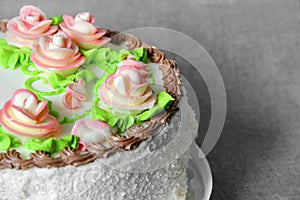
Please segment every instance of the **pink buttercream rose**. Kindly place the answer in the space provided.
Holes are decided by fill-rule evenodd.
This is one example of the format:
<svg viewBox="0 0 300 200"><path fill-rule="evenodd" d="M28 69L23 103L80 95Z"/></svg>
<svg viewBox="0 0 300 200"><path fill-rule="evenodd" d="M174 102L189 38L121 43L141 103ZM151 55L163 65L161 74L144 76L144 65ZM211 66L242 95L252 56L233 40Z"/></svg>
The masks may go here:
<svg viewBox="0 0 300 200"><path fill-rule="evenodd" d="M45 35L49 36L54 34L58 30L58 26L51 26L52 20L47 20L46 16L39 8L32 6L25 6L20 9L20 15L8 21L7 26L7 30L6 35L8 41L15 44L19 46L25 46L32 47L32 45L40 36Z"/></svg>
<svg viewBox="0 0 300 200"><path fill-rule="evenodd" d="M69 35L76 44L81 48L85 49L89 49L96 48L105 44L109 42L110 38L104 36L106 32L106 30L94 26L94 16L90 15L90 13L86 12L81 12L74 17L70 15L63 15L64 22L60 24L60 28Z"/></svg>
<svg viewBox="0 0 300 200"><path fill-rule="evenodd" d="M101 121L93 121L86 119L81 119L76 122L73 127L71 133L80 137L79 148L79 149L83 151L91 144L101 144L105 145L106 142L107 144L110 137L111 137L112 131L109 125Z"/></svg>
<svg viewBox="0 0 300 200"><path fill-rule="evenodd" d="M20 138L20 139L24 139L24 136L37 137L47 137L51 135L59 133L62 127L61 126L56 118L49 114L48 101L40 101L35 94L28 90L24 89L18 89L14 94L11 100L5 103L4 107L0 111L0 124L11 133Z"/></svg>
<svg viewBox="0 0 300 200"><path fill-rule="evenodd" d="M86 58L80 54L78 47L65 32L59 32L52 36L43 36L33 45L31 59L36 65L48 71L53 71L61 75L66 76L76 71L79 67L79 66L83 64Z"/></svg>
<svg viewBox="0 0 300 200"><path fill-rule="evenodd" d="M62 101L64 106L69 109L76 109L81 107L81 102L86 100L86 95L85 82L82 80L78 81L80 82L75 82L68 85L66 89L66 94L63 96Z"/></svg>
<svg viewBox="0 0 300 200"><path fill-rule="evenodd" d="M99 96L101 100L99 106L104 109L113 109L113 113L114 112L129 114L137 114L145 110L153 107L156 100L156 98L146 79L149 75L145 68L148 66L143 63L136 61L130 59L123 62L124 65L120 66L116 72L108 77L104 83L101 86L98 91Z"/></svg>

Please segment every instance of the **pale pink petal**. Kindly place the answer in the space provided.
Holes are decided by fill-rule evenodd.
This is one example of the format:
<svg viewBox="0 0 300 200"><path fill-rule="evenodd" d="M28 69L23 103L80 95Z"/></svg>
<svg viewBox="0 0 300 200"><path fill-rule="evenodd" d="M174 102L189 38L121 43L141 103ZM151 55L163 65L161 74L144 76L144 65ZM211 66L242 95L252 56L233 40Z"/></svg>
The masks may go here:
<svg viewBox="0 0 300 200"><path fill-rule="evenodd" d="M61 63L62 63L62 59L65 59L64 61L66 62L67 61L66 59L72 59L72 61L68 60L71 62L77 59L80 55L79 56L77 51L77 54L73 49L63 48L53 49L49 49L49 46L51 41L52 40L48 37L45 36L40 38L39 43L33 45L33 49L32 47L33 53L35 53L36 54L38 58L43 58L46 60L53 60L55 63L55 59L56 60Z"/></svg>
<svg viewBox="0 0 300 200"><path fill-rule="evenodd" d="M80 143L82 144L83 148L91 144L96 143L103 143L108 140L111 136L111 130L109 126L105 123L100 121L93 121L86 119L81 119L76 122L72 129L71 133L72 135L76 135L80 137Z"/></svg>
<svg viewBox="0 0 300 200"><path fill-rule="evenodd" d="M15 91L13 96L12 99L12 104L17 106L19 107L23 107L27 98L30 96L35 96L36 101L38 101L38 99L34 93L28 90L24 89L18 89L20 90Z"/></svg>
<svg viewBox="0 0 300 200"><path fill-rule="evenodd" d="M132 66L138 69L146 70L147 68L147 64L143 63L143 62L130 59L127 59L123 61L122 64L123 65L127 65Z"/></svg>
<svg viewBox="0 0 300 200"><path fill-rule="evenodd" d="M36 124L37 122L37 120L29 113L25 111L21 108L13 105L10 105L9 107L9 111L8 109L4 109L4 113L7 114L5 115L11 118L15 118L14 117L18 119L22 119L22 121L27 123Z"/></svg>
<svg viewBox="0 0 300 200"><path fill-rule="evenodd" d="M33 28L32 27L31 25L26 23L27 22L24 22L18 18L14 18L10 23L12 23L14 28L12 29L15 31L19 31L23 33L27 33L29 29ZM10 27L9 25L8 27Z"/></svg>
<svg viewBox="0 0 300 200"><path fill-rule="evenodd" d="M45 109L46 108L48 107L48 101L46 100L44 101L42 101L38 103L35 110L32 114L35 116L37 116L41 114L41 111L42 113Z"/></svg>
<svg viewBox="0 0 300 200"><path fill-rule="evenodd" d="M55 59L48 57L43 56L40 52L39 54L40 51L33 51L35 52L31 55L34 55L33 58L35 61L33 62L37 61L37 63L42 63L44 64L40 66L51 66L55 68L56 67L62 67L70 65L77 62L81 57L81 56L78 52L77 54L73 56L68 58L64 58L63 60L59 59Z"/></svg>
<svg viewBox="0 0 300 200"><path fill-rule="evenodd" d="M83 49L87 49L98 48L108 43L111 39L111 38L106 37L102 37L101 39L93 41L83 41L75 40L76 44L81 48Z"/></svg>
<svg viewBox="0 0 300 200"><path fill-rule="evenodd" d="M148 87L146 89L146 93L145 91L144 94L140 96L129 96L129 99L127 103L128 104L131 106L138 105L142 104L145 100L154 95L151 94L153 94L152 90Z"/></svg>
<svg viewBox="0 0 300 200"><path fill-rule="evenodd" d="M74 17L70 15L63 15L64 22L60 24L65 24L67 28L68 27L69 28L73 26L74 24Z"/></svg>
<svg viewBox="0 0 300 200"><path fill-rule="evenodd" d="M33 53L31 56L31 60L37 65L43 68L50 70L63 70L78 67L84 63L85 59L85 57L84 56L80 56L74 63L70 63L66 64L62 62L59 65L55 66L52 65L48 63L44 63L37 59L35 54Z"/></svg>
<svg viewBox="0 0 300 200"><path fill-rule="evenodd" d="M50 28L45 32L38 34L30 34L27 29L23 22L21 22L17 20L10 20L7 25L7 29L8 29L7 33L10 33L15 35L21 38L26 39L36 40L42 35L51 35L55 33L57 31L58 27L56 26L50 26ZM19 29L19 24L21 28L22 27L20 31Z"/></svg>
<svg viewBox="0 0 300 200"><path fill-rule="evenodd" d="M147 83L143 83L145 84L138 85L132 84L130 88L132 89L128 90L128 96L131 98L135 98L143 95L149 86L149 84Z"/></svg>
<svg viewBox="0 0 300 200"><path fill-rule="evenodd" d="M81 105L79 100L71 93L67 92L63 97L62 101L64 106L69 109L76 109L80 107Z"/></svg>
<svg viewBox="0 0 300 200"><path fill-rule="evenodd" d="M139 83L144 83L146 82L145 77L146 79L149 75L149 73L147 71L140 69L134 67L129 65L123 65L119 67L116 73L118 74L122 74L126 75L129 74L129 76L132 72L132 75L130 76L134 76L133 72L134 73L135 73L135 77L132 77L131 80L136 82ZM138 75L136 73L138 73L140 77L139 80L136 76Z"/></svg>
<svg viewBox="0 0 300 200"><path fill-rule="evenodd" d="M24 103L24 109L28 111L32 114L34 113L38 103L36 98L32 95L28 97Z"/></svg>
<svg viewBox="0 0 300 200"><path fill-rule="evenodd" d="M28 5L26 6L25 6L20 9L20 14L19 12L20 17L22 20L26 20L26 16L39 16L39 21L42 21L46 19L46 17L45 13L38 8L34 6Z"/></svg>
<svg viewBox="0 0 300 200"><path fill-rule="evenodd" d="M95 34L97 32L97 28L92 24L88 22L82 20L78 20L80 21L75 22L73 26L69 28L72 30L76 31L80 33L91 35Z"/></svg>
<svg viewBox="0 0 300 200"><path fill-rule="evenodd" d="M61 29L66 33L73 39L85 41L92 41L97 40L103 36L107 31L104 29L100 29L98 28L96 33L91 35L78 32L73 30L68 27L67 27L66 23L61 23L60 26Z"/></svg>
<svg viewBox="0 0 300 200"><path fill-rule="evenodd" d="M92 15L90 15L90 23L94 24L95 21L95 17Z"/></svg>
<svg viewBox="0 0 300 200"><path fill-rule="evenodd" d="M94 16L87 12L82 12L78 13L75 17L76 20L76 17L80 17L81 15L88 14L90 19L89 18L88 22L93 24L95 21L95 20Z"/></svg>
<svg viewBox="0 0 300 200"><path fill-rule="evenodd" d="M58 26L50 26L47 32L42 33L41 35L45 35L48 36L52 35L57 32L58 28Z"/></svg>
<svg viewBox="0 0 300 200"><path fill-rule="evenodd" d="M84 101L86 98L86 90L83 85L83 81L81 81L77 83L72 83L67 86L66 91L67 93L71 93L74 96L80 101Z"/></svg>
<svg viewBox="0 0 300 200"><path fill-rule="evenodd" d="M39 108L38 106L37 111L37 113L34 113L34 115L36 118L38 123L42 122L49 114L49 108L47 103L46 106L43 108ZM35 114L39 113L38 114L38 115Z"/></svg>
<svg viewBox="0 0 300 200"><path fill-rule="evenodd" d="M51 20L46 20L42 21L38 23L30 29L28 30L28 34L42 34L48 31L52 22Z"/></svg>
<svg viewBox="0 0 300 200"><path fill-rule="evenodd" d="M113 86L115 90L119 93L123 95L126 95L127 93L126 86L125 77L122 75L117 75L119 76L115 76L113 80Z"/></svg>

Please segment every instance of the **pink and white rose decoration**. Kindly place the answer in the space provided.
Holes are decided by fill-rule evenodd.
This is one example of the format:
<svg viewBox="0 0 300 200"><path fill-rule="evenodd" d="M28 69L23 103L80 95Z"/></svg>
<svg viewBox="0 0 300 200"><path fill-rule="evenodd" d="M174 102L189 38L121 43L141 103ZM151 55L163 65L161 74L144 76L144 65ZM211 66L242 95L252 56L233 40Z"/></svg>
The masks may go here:
<svg viewBox="0 0 300 200"><path fill-rule="evenodd" d="M122 64L114 74L110 75L100 87L98 93L100 98L100 102L99 106L104 109L113 109L113 112L128 114L137 114L145 110L153 107L156 101L156 97L153 93L152 89L149 87L149 83L146 78L150 75L148 73L146 70L147 65L141 62L136 61L131 59L128 59L124 61L123 60Z"/></svg>
<svg viewBox="0 0 300 200"><path fill-rule="evenodd" d="M79 149L83 151L86 150L87 146L91 144L103 144L107 143L112 133L110 126L105 123L101 121L95 120L97 121L93 121L86 119L81 119L76 122L72 129L72 135L75 135L80 137L79 145Z"/></svg>
<svg viewBox="0 0 300 200"><path fill-rule="evenodd" d="M33 45L31 59L36 65L48 71L53 71L64 76L68 75L76 71L85 61L85 57L80 54L78 46L71 40L71 38L65 33L61 31L52 36L44 36L40 37L38 41Z"/></svg>
<svg viewBox="0 0 300 200"><path fill-rule="evenodd" d="M62 127L61 126L55 117L49 114L48 101L40 101L35 94L28 90L24 89L18 89L14 94L11 100L5 103L4 107L0 111L0 124L6 129L10 132L14 134L18 137L22 136L39 137L47 137L56 134L60 132Z"/></svg>
<svg viewBox="0 0 300 200"><path fill-rule="evenodd" d="M78 81L80 82L75 82L68 85L66 89L66 94L63 96L62 101L63 105L67 108L73 110L73 109L77 109L81 107L81 102L86 100L86 95L85 82L82 80Z"/></svg>
<svg viewBox="0 0 300 200"><path fill-rule="evenodd" d="M104 36L106 32L106 30L97 27L93 24L95 20L93 15L89 15L91 14L87 12L81 12L74 17L70 15L63 15L64 22L59 25L62 30L62 31L66 32L79 47L84 49L88 49L97 48L109 42L110 38Z"/></svg>
<svg viewBox="0 0 300 200"><path fill-rule="evenodd" d="M7 26L7 30L6 34L8 41L15 44L19 46L25 46L32 47L33 43L41 37L41 36L46 35L46 36L53 35L58 30L58 26L51 26L52 20L48 20L45 14L39 8L32 6L25 6L20 9L20 15L8 21Z"/></svg>
<svg viewBox="0 0 300 200"><path fill-rule="evenodd" d="M20 9L20 15L8 21L6 35L8 41L17 45L18 46L29 46L33 51L31 58L34 63L40 67L45 69L48 71L53 71L64 76L66 76L76 71L80 65L84 64L85 57L80 54L79 48L88 49L97 48L109 42L111 38L103 36L106 34L106 30L95 26L94 23L95 19L94 16L87 12L83 12L79 13L74 17L70 15L63 15L64 22L60 23L59 26L52 26L52 20L47 19L45 13L35 6L25 6Z"/></svg>

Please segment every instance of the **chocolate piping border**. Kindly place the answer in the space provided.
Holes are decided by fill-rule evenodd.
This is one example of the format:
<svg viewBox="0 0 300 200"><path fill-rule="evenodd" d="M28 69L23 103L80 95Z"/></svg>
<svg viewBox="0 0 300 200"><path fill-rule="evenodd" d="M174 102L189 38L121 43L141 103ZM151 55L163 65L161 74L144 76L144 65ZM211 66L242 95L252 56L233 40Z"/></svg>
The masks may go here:
<svg viewBox="0 0 300 200"><path fill-rule="evenodd" d="M146 122L146 128L141 126L133 126L126 131L128 138L116 135L112 136L109 141L111 147L106 147L100 144L93 144L88 147L86 151L80 151L69 147L60 152L60 157L54 158L47 153L42 151L38 151L30 154L30 159L23 159L20 153L15 150L10 150L5 153L0 153L0 169L8 168L23 169L28 169L34 167L44 168L61 167L68 165L79 166L92 162L99 158L105 158L117 152L132 150L136 148L140 143L148 138L158 128L168 122L173 114L178 111L178 105L179 101L182 96L182 92L181 88L182 84L179 71L175 61L171 60L165 58L165 54L158 49L154 47L147 45L137 38L131 35L120 33L113 31L107 30L106 36L111 37L112 43L119 44L126 41L128 49L133 49L142 46L146 48L150 61L158 64L161 71L162 71L165 89L175 100L168 110L159 115L154 117ZM5 32L7 20L0 20L0 31Z"/></svg>

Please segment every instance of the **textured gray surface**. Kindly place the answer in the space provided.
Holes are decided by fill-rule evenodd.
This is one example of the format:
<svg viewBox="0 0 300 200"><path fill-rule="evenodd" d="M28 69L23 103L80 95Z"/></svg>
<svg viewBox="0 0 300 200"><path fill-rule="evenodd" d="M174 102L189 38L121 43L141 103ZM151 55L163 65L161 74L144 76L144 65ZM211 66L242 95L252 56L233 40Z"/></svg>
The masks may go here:
<svg viewBox="0 0 300 200"><path fill-rule="evenodd" d="M279 200L300 199L300 115L300 64L299 44L300 2L296 0L216 0L157 1L120 0L110 1L77 1L73 0L59 1L23 1L1 0L0 17L11 17L16 15L19 7L26 4L33 4L39 6L50 16L55 14L68 12L73 14L80 10L88 10L95 14L97 22L105 27L121 31L146 26L156 26L170 28L189 35L205 47L217 64L224 80L228 101L228 109L226 122L222 135L214 149L208 156L214 176L214 186L212 199L217 200L231 199L235 200L270 199ZM201 98L204 113L209 113L209 101L204 94ZM204 118L204 123L209 120Z"/></svg>

